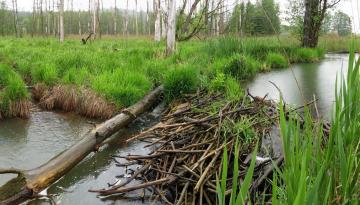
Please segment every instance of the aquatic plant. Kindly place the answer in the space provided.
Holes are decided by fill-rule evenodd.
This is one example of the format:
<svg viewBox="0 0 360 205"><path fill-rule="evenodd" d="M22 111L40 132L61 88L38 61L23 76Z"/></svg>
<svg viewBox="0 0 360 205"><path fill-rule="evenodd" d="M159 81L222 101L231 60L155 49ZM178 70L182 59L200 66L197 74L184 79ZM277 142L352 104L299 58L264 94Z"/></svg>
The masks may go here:
<svg viewBox="0 0 360 205"><path fill-rule="evenodd" d="M240 54L235 54L230 58L228 63L227 63L223 69L224 72L240 80L242 80L250 78L254 76L261 67L260 63L255 59L249 56L245 56Z"/></svg>
<svg viewBox="0 0 360 205"><path fill-rule="evenodd" d="M168 71L165 76L164 83L166 99L171 100L175 98L180 97L185 94L192 92L196 90L199 84L198 79L198 71L195 67L188 65L182 65L178 67Z"/></svg>
<svg viewBox="0 0 360 205"><path fill-rule="evenodd" d="M288 60L282 54L278 53L268 53L266 57L266 64L270 66L272 68L285 68L289 66Z"/></svg>

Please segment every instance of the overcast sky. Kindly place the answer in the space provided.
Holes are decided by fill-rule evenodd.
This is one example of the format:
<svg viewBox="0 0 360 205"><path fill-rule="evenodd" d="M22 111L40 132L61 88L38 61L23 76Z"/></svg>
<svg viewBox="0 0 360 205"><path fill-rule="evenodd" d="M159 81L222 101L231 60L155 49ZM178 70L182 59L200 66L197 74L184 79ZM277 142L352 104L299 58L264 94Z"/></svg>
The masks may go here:
<svg viewBox="0 0 360 205"><path fill-rule="evenodd" d="M359 0L342 0L336 8L339 9L351 16L353 23L353 28L356 33L360 33L359 21L360 17L359 15L360 5ZM27 10L25 11L30 11L32 8L32 4L33 0L18 0L18 9L22 11ZM74 4L74 9L79 10L79 9L83 10L88 8L88 4L89 0L73 0ZM143 0L138 0L138 10L146 10L147 1L149 1L150 8L152 4L152 0ZM288 0L274 0L280 4L281 11L285 11L288 5ZM104 8L110 8L114 6L114 0L103 0ZM117 0L118 7L122 8L126 8L126 0ZM129 8L131 9L135 8L135 0L129 0ZM227 0L229 7L237 0ZM69 0L64 0L65 4L65 9L69 5L67 4ZM9 6L11 5L11 0L6 0ZM255 2L259 0L250 0ZM177 0L178 2L183 1L181 0ZM241 1L248 1L246 0L238 0Z"/></svg>

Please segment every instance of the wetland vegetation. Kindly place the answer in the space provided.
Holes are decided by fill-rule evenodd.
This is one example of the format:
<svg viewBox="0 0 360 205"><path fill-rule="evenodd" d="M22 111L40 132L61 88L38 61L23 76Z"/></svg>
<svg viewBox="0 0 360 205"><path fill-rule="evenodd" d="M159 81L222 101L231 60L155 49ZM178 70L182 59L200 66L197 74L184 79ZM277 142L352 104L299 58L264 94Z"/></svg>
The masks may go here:
<svg viewBox="0 0 360 205"><path fill-rule="evenodd" d="M134 120L145 121L143 114L162 102L164 106L158 122L152 121L127 139L125 143L137 143L150 151L142 156L137 153L108 156L108 160L113 161L115 167L125 167L125 173L115 177L117 182L108 182L108 187L86 187L87 191L113 201L124 198L169 204L276 204L360 204L359 126L360 98L360 61L356 54L360 46L359 37L352 33L352 18L344 12L332 10L342 1L336 0L323 1L291 0L284 23L280 18L279 4L273 0L264 0L246 3L237 1L232 5L225 0L197 0L183 1L178 5L176 0L153 0L153 10L147 1L146 10L138 11L137 0L130 16L129 4L120 8L115 0L111 8L104 10L102 0L87 1L88 11L75 11L71 0L64 10L64 0L60 0L55 10L55 0L34 1L33 12L24 11L18 12L17 1L13 0L11 10L5 1L0 1L0 112L0 123L15 119L27 119L40 110L75 114L95 121L93 129L85 133L82 139L36 168L23 170L14 168L0 169L0 175L15 174L19 175L0 187L0 204L16 204L43 197L56 204L55 196L41 194L84 160L93 151L98 152L106 143L112 143L118 131L130 129ZM316 95L310 102L303 94L292 65L297 64L317 65L326 58L327 53L345 53L349 55L347 70L337 74L331 118L327 120L319 114ZM304 103L300 105L286 104L281 88L269 80L279 94L280 99L270 99L268 95L255 97L247 88L248 82L261 73L282 71L290 67L292 75L282 81L296 81L296 88L291 92L299 92ZM270 152L263 143L267 137L277 138L280 151ZM0 142L6 142L6 138L0 134Z"/></svg>

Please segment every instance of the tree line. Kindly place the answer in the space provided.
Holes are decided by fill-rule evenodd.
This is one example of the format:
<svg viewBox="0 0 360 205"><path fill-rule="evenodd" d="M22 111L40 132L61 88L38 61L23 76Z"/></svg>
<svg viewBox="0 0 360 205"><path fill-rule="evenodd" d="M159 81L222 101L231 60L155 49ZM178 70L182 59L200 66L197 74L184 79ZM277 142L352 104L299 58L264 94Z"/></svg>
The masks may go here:
<svg viewBox="0 0 360 205"><path fill-rule="evenodd" d="M113 0L113 7L109 9L104 9L102 0L88 0L88 9L75 11L73 5L73 0L68 0L67 10L64 10L64 0L33 0L33 7L32 12L19 12L17 8L17 0L12 0L12 5L7 5L5 0L0 0L0 35L15 35L19 37L23 35L51 35L58 36L62 42L65 35L74 35L93 34L95 38L99 37L103 34L110 35L153 35L155 40L167 39L175 48L175 42L187 40L198 37L215 36L226 34L233 34L242 36L267 35L279 34L283 30L281 24L279 6L274 0L259 0L253 1L238 0L232 5L226 0L146 0L146 10L141 12L138 8L138 0L135 0L135 9L129 9L129 0ZM290 4L287 21L290 25L286 28L298 34L304 47L316 47L320 34L335 31L340 35L346 35L351 34L351 18L343 12L337 12L333 15L328 11L332 9L342 0L289 0ZM124 4L125 9L119 9L119 3Z"/></svg>

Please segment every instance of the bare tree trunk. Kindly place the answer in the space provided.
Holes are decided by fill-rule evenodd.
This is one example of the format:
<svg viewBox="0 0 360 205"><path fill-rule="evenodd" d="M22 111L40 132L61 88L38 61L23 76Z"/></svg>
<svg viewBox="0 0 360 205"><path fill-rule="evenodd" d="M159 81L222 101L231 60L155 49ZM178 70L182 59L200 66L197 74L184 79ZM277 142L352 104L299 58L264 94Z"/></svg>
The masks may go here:
<svg viewBox="0 0 360 205"><path fill-rule="evenodd" d="M18 38L20 37L18 22L18 17L17 4L17 0L12 0L13 11L14 19L14 28L17 39Z"/></svg>
<svg viewBox="0 0 360 205"><path fill-rule="evenodd" d="M135 32L137 37L138 35L138 14L137 11L138 13L137 7L138 9L137 5L138 7L138 2L139 1L135 0Z"/></svg>
<svg viewBox="0 0 360 205"><path fill-rule="evenodd" d="M125 13L125 17L124 21L125 19L124 26L124 35L128 35L128 24L129 18L128 20L129 16L128 18L128 12L129 0L126 0L126 8Z"/></svg>
<svg viewBox="0 0 360 205"><path fill-rule="evenodd" d="M97 32L97 10L98 12L97 5L97 0L93 0L93 28L94 38L96 38Z"/></svg>
<svg viewBox="0 0 360 205"><path fill-rule="evenodd" d="M148 31L148 35L150 36L151 35L150 26L150 21L149 6L149 0L147 0L147 6L146 21L146 27Z"/></svg>
<svg viewBox="0 0 360 205"><path fill-rule="evenodd" d="M159 42L161 39L161 16L160 12L161 10L161 6L160 4L161 0L155 0L155 29L154 27L155 33L155 41Z"/></svg>
<svg viewBox="0 0 360 205"><path fill-rule="evenodd" d="M32 30L31 37L33 37L35 33L36 25L36 0L33 0L33 6L32 21Z"/></svg>
<svg viewBox="0 0 360 205"><path fill-rule="evenodd" d="M220 14L221 10L220 12L221 7L220 5L216 12L215 23L216 21L215 35L218 36L220 35L220 20L221 22ZM221 5L221 2L218 3ZM221 1L223 0L219 0Z"/></svg>
<svg viewBox="0 0 360 205"><path fill-rule="evenodd" d="M174 53L176 49L176 0L169 0L168 8L168 12L167 37L167 47L166 52L168 56Z"/></svg>
<svg viewBox="0 0 360 205"><path fill-rule="evenodd" d="M89 0L88 3L88 26L87 24L88 28L88 33L92 33L91 24L91 19L92 21L91 14L91 0Z"/></svg>
<svg viewBox="0 0 360 205"><path fill-rule="evenodd" d="M80 37L82 35L82 31L81 16L81 11L79 8L78 15L78 31Z"/></svg>
<svg viewBox="0 0 360 205"><path fill-rule="evenodd" d="M64 41L64 0L60 0L59 10L60 12L59 28L60 34L60 42L63 43Z"/></svg>
<svg viewBox="0 0 360 205"><path fill-rule="evenodd" d="M43 6L43 0L40 0L39 9L40 7L40 21L41 25L40 23L41 29L41 35L44 35L45 31L44 33L44 21Z"/></svg>
<svg viewBox="0 0 360 205"><path fill-rule="evenodd" d="M117 0L115 0L114 3L114 15L113 19L114 25L114 35L117 35Z"/></svg>
<svg viewBox="0 0 360 205"><path fill-rule="evenodd" d="M53 15L53 34L56 38L57 32L57 24L58 26L57 21L57 16L55 12L55 0L53 0L53 9L52 7L53 13L52 11Z"/></svg>
<svg viewBox="0 0 360 205"><path fill-rule="evenodd" d="M165 1L163 7L164 5L164 9L161 9L161 34L162 38L166 39L167 33L167 24L168 18L166 17L167 9L168 11L168 6L167 1Z"/></svg>

